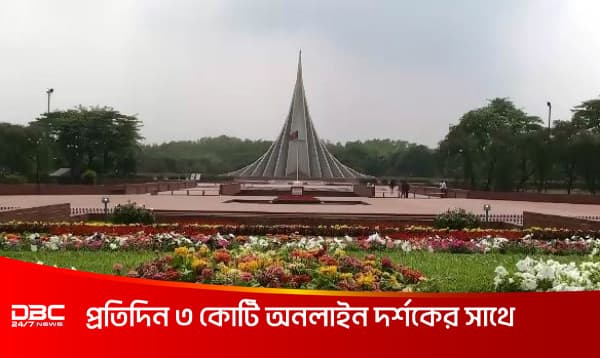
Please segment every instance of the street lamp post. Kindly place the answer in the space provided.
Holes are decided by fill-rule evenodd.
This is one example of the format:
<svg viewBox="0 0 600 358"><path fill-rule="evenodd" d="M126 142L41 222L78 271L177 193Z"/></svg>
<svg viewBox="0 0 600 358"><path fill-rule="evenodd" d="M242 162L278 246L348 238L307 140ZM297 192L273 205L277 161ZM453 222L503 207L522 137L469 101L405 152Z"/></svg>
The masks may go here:
<svg viewBox="0 0 600 358"><path fill-rule="evenodd" d="M490 204L486 204L483 206L484 212L485 210L486 223L489 222L489 211L491 210L491 206Z"/></svg>
<svg viewBox="0 0 600 358"><path fill-rule="evenodd" d="M550 101L547 102L548 110L548 128L550 131L551 127L551 115L552 105Z"/></svg>
<svg viewBox="0 0 600 358"><path fill-rule="evenodd" d="M52 88L50 88L46 91L47 95L47 112L49 115L50 111L50 103L51 95L54 91L54 89Z"/></svg>
<svg viewBox="0 0 600 358"><path fill-rule="evenodd" d="M107 197L102 197L101 202L103 203L104 207L105 220L106 219L108 219L108 205L110 201L111 200Z"/></svg>

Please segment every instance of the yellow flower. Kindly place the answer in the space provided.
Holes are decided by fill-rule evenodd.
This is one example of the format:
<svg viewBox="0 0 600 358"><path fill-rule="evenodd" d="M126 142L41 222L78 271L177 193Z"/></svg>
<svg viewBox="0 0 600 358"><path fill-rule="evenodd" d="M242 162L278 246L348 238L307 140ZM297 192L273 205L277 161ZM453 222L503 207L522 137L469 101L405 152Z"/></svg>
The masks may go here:
<svg viewBox="0 0 600 358"><path fill-rule="evenodd" d="M351 273L342 273L339 275L340 279L344 280L345 279L349 279L353 278L353 274Z"/></svg>
<svg viewBox="0 0 600 358"><path fill-rule="evenodd" d="M191 264L192 269L197 272L198 272L207 267L208 266L208 262L202 259L194 258Z"/></svg>
<svg viewBox="0 0 600 358"><path fill-rule="evenodd" d="M343 249L337 248L334 252L334 256L339 257L345 256L346 254L346 253Z"/></svg>
<svg viewBox="0 0 600 358"><path fill-rule="evenodd" d="M356 278L356 282L361 286L368 288L372 287L375 281L375 277L372 272L369 272L365 273L359 273Z"/></svg>
<svg viewBox="0 0 600 358"><path fill-rule="evenodd" d="M226 275L227 274L230 272L231 268L230 268L225 264L222 262L221 262L216 265L216 269L220 272L221 272Z"/></svg>
<svg viewBox="0 0 600 358"><path fill-rule="evenodd" d="M242 271L254 273L260 266L259 262L256 260L253 260L245 262L241 262L238 264L238 268Z"/></svg>
<svg viewBox="0 0 600 358"><path fill-rule="evenodd" d="M203 244L198 248L197 255L203 257L208 256L209 252L210 254L210 249L205 245Z"/></svg>
<svg viewBox="0 0 600 358"><path fill-rule="evenodd" d="M364 266L368 266L375 267L376 265L376 261L374 260L364 260L363 263Z"/></svg>
<svg viewBox="0 0 600 358"><path fill-rule="evenodd" d="M319 267L319 273L326 276L335 276L337 273L337 266L333 265L329 266L323 266Z"/></svg>
<svg viewBox="0 0 600 358"><path fill-rule="evenodd" d="M180 256L184 257L188 255L188 252L189 254L188 248L184 247L177 247L174 251L175 256Z"/></svg>

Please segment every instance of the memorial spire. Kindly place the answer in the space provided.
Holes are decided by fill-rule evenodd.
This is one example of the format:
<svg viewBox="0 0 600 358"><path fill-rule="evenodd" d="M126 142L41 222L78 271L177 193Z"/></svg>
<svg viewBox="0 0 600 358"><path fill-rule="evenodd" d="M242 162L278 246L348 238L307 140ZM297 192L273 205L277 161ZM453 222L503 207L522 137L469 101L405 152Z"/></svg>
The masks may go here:
<svg viewBox="0 0 600 358"><path fill-rule="evenodd" d="M343 164L329 152L324 143L321 142L316 132L309 113L306 96L303 84L302 65L302 53L300 49L298 56L298 63L297 76L289 111L280 134L267 151L253 163L243 168L227 174L229 176L244 178L281 178L310 179L329 179L342 178L355 179L368 177L352 169Z"/></svg>

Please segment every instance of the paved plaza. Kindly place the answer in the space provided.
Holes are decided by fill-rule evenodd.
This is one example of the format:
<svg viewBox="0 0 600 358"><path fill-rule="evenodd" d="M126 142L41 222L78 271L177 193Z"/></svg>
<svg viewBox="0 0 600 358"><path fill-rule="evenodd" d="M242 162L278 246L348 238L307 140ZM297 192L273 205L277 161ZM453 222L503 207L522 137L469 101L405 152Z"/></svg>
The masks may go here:
<svg viewBox="0 0 600 358"><path fill-rule="evenodd" d="M421 215L438 214L450 208L458 207L474 213L483 213L483 204L490 204L492 208L490 214L520 214L525 211L568 216L600 216L600 205L593 205L496 200L464 199L457 199L451 198L445 199L420 197L404 199L396 198L369 198L343 197L335 198L336 201L362 201L369 205L286 204L226 203L233 199L273 199L272 196L259 197L231 196L218 196L216 192L199 188L190 190L190 195L185 191L171 192L163 192L156 195L145 194L141 195L109 195L111 207L120 204L132 202L157 210L183 210L209 212L228 212L307 213L364 214L412 214ZM42 195L40 196L0 196L0 207L12 207L25 208L37 206L64 203L70 203L72 208L103 208L101 195ZM333 198L322 198L327 201ZM201 196L203 189L205 196Z"/></svg>

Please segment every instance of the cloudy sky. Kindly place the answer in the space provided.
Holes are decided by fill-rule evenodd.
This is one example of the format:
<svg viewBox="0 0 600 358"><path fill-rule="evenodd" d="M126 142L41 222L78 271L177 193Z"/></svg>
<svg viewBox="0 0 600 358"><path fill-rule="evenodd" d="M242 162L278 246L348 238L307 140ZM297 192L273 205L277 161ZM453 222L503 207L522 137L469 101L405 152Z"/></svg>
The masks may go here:
<svg viewBox="0 0 600 358"><path fill-rule="evenodd" d="M46 88L55 87L52 108L67 109L79 105L108 105L128 114L138 114L144 123L143 134L150 143L224 134L248 138L273 139L279 131L288 109L295 79L298 48L302 48L305 86L311 113L320 137L333 141L378 138L402 139L434 146L463 112L483 105L493 97L508 97L530 114L547 117L546 101L553 101L553 119L569 119L571 108L581 101L600 96L600 0L412 1L356 1L182 0L165 1L93 0L0 0L0 121L27 123L46 109Z"/></svg>

